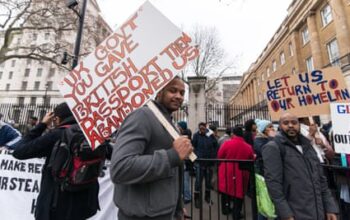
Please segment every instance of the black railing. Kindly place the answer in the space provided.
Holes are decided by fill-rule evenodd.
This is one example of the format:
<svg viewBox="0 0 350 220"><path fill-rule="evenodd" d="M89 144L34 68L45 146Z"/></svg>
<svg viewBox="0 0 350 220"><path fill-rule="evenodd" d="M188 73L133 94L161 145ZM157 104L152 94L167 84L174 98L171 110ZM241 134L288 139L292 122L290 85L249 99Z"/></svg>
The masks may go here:
<svg viewBox="0 0 350 220"><path fill-rule="evenodd" d="M325 66L324 67L324 68L334 66L338 66L342 68L346 66L349 66L350 64L350 53L347 54L339 58L334 60L330 63Z"/></svg>
<svg viewBox="0 0 350 220"><path fill-rule="evenodd" d="M268 107L266 102L262 102L252 106L231 105L223 104L210 104L206 106L206 120L209 124L213 124L219 127L232 127L239 124L242 124L249 119L253 119L257 118L264 119L270 119L268 111Z"/></svg>
<svg viewBox="0 0 350 220"><path fill-rule="evenodd" d="M184 186L186 185L186 179L188 182L187 189L184 187L183 196L185 203L185 208L187 211L187 219L210 220L231 219L233 218L234 208L233 203L236 202L234 197L225 193L220 190L219 184L223 184L222 180L226 182L225 186L232 186L231 190L227 189L225 191L234 192L242 190L244 195L241 201L242 207L241 211L239 214L241 219L257 219L254 166L254 161L248 160L234 160L212 159L198 159L193 163L186 161L184 177ZM226 172L231 168L233 169L237 167L244 173L244 180L242 185L236 183L236 178L230 178L228 172L223 175L227 178L221 179L219 177L219 166L225 166L220 170ZM236 173L237 177L241 175ZM227 182L231 180L231 184Z"/></svg>
<svg viewBox="0 0 350 220"><path fill-rule="evenodd" d="M4 121L13 123L16 128L23 132L28 121L29 117L34 116L39 118L39 120L43 118L44 115L48 112L53 110L57 105L58 104L39 104L35 105L31 104L0 104L0 112L3 116Z"/></svg>

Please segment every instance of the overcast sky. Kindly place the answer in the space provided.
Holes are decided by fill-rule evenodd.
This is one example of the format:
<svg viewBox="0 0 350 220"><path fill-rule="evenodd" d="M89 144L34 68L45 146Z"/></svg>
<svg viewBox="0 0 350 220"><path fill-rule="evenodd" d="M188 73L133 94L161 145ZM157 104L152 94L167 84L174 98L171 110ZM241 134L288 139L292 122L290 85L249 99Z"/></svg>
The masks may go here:
<svg viewBox="0 0 350 220"><path fill-rule="evenodd" d="M222 46L223 46L231 59L238 56L240 57L238 62L239 66L239 75L248 69L249 65L254 62L272 37L283 20L287 15L287 9L292 0L149 0L156 7L175 24L180 27L183 27L185 31L197 24L203 26L216 27L218 31ZM115 30L122 23L146 1L144 0L97 0L103 16L111 27Z"/></svg>

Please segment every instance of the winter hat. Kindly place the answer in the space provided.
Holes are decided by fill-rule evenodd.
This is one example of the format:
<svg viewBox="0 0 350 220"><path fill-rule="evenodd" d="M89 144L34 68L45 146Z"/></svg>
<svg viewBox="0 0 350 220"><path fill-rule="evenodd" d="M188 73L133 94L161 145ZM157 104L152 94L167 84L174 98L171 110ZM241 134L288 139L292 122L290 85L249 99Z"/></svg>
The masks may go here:
<svg viewBox="0 0 350 220"><path fill-rule="evenodd" d="M180 121L177 123L180 128L181 126L181 129L186 130L187 128L187 123L184 121Z"/></svg>
<svg viewBox="0 0 350 220"><path fill-rule="evenodd" d="M71 116L73 116L73 115L67 104L64 102L60 104L55 107L54 112L55 116L57 116L62 120L67 118Z"/></svg>
<svg viewBox="0 0 350 220"><path fill-rule="evenodd" d="M268 125L272 124L272 122L267 120L257 119L255 119L255 122L257 126L257 129L259 133L263 133L268 126Z"/></svg>

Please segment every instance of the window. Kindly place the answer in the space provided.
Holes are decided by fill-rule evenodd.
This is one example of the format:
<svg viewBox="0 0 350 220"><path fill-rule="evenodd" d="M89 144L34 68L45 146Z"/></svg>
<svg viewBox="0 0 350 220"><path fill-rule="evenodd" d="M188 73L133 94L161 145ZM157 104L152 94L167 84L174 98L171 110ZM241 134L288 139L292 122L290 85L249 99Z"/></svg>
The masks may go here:
<svg viewBox="0 0 350 220"><path fill-rule="evenodd" d="M30 65L32 61L31 59L27 59L27 65Z"/></svg>
<svg viewBox="0 0 350 220"><path fill-rule="evenodd" d="M24 77L29 77L30 73L30 69L28 68L25 69Z"/></svg>
<svg viewBox="0 0 350 220"><path fill-rule="evenodd" d="M31 97L30 99L30 103L31 105L35 105L36 104L37 98L35 97ZM34 112L33 113L34 115Z"/></svg>
<svg viewBox="0 0 350 220"><path fill-rule="evenodd" d="M0 80L2 78L3 72L1 70L0 75Z"/></svg>
<svg viewBox="0 0 350 220"><path fill-rule="evenodd" d="M261 81L264 82L265 78L264 73L262 73L261 76Z"/></svg>
<svg viewBox="0 0 350 220"><path fill-rule="evenodd" d="M34 41L37 40L37 35L38 37L37 33L33 33L33 39Z"/></svg>
<svg viewBox="0 0 350 220"><path fill-rule="evenodd" d="M18 38L17 39L17 44L20 44L22 39L20 37Z"/></svg>
<svg viewBox="0 0 350 220"><path fill-rule="evenodd" d="M304 45L309 42L309 34L308 29L306 26L302 31L302 35L303 45Z"/></svg>
<svg viewBox="0 0 350 220"><path fill-rule="evenodd" d="M48 77L53 77L55 74L55 68L51 68L49 69L49 73Z"/></svg>
<svg viewBox="0 0 350 220"><path fill-rule="evenodd" d="M38 68L37 73L38 74L35 76L40 77L42 76L42 74L43 69L42 68Z"/></svg>
<svg viewBox="0 0 350 220"><path fill-rule="evenodd" d="M289 43L289 50L290 56L293 56L294 55L292 43Z"/></svg>
<svg viewBox="0 0 350 220"><path fill-rule="evenodd" d="M12 60L11 65L11 67L14 67L16 63L16 60Z"/></svg>
<svg viewBox="0 0 350 220"><path fill-rule="evenodd" d="M285 63L285 56L283 51L280 55L280 61L281 65L284 65Z"/></svg>
<svg viewBox="0 0 350 220"><path fill-rule="evenodd" d="M308 72L310 73L313 69L314 71L313 61L312 57L310 57L306 59L306 63L307 71Z"/></svg>
<svg viewBox="0 0 350 220"><path fill-rule="evenodd" d="M23 90L23 91L27 89L28 82L26 81L22 81L21 90Z"/></svg>
<svg viewBox="0 0 350 220"><path fill-rule="evenodd" d="M45 33L45 40L48 40L49 39L50 33Z"/></svg>
<svg viewBox="0 0 350 220"><path fill-rule="evenodd" d="M272 63L272 71L275 72L277 68L277 63L274 59Z"/></svg>
<svg viewBox="0 0 350 220"><path fill-rule="evenodd" d="M10 89L10 84L8 82L6 85L6 91L9 91Z"/></svg>
<svg viewBox="0 0 350 220"><path fill-rule="evenodd" d="M25 97L18 97L17 100L18 98L18 103L19 105L23 105L24 103Z"/></svg>
<svg viewBox="0 0 350 220"><path fill-rule="evenodd" d="M339 52L338 48L337 41L335 38L334 40L330 41L327 45L328 54L330 63L332 63L332 65L337 65L341 64L339 62Z"/></svg>
<svg viewBox="0 0 350 220"><path fill-rule="evenodd" d="M12 79L13 77L13 71L11 71L10 70L8 79Z"/></svg>
<svg viewBox="0 0 350 220"><path fill-rule="evenodd" d="M44 60L39 60L39 64L42 65L44 64Z"/></svg>
<svg viewBox="0 0 350 220"><path fill-rule="evenodd" d="M48 81L45 86L47 87L45 88L49 91L51 91L53 86L53 82L52 81Z"/></svg>
<svg viewBox="0 0 350 220"><path fill-rule="evenodd" d="M329 4L328 4L324 6L321 11L321 15L322 19L323 27L330 23L332 20L332 15L331 8Z"/></svg>
<svg viewBox="0 0 350 220"><path fill-rule="evenodd" d="M267 77L270 77L270 68L268 66L266 72L267 73Z"/></svg>
<svg viewBox="0 0 350 220"><path fill-rule="evenodd" d="M39 90L40 85L40 81L35 81L34 84L34 90Z"/></svg>

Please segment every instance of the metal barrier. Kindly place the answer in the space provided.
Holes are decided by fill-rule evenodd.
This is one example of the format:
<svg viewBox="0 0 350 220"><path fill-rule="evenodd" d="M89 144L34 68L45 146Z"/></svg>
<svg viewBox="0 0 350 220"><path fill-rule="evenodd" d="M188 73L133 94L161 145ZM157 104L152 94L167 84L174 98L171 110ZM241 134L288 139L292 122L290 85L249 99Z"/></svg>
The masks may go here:
<svg viewBox="0 0 350 220"><path fill-rule="evenodd" d="M334 193L338 202L339 206L340 213L339 214L339 219L342 220L349 220L350 218L350 204L345 202L341 200L340 195L341 185L343 185L343 187L348 187L348 191L349 190L350 184L350 167L344 167L336 165L323 165L326 174L328 179L329 186Z"/></svg>
<svg viewBox="0 0 350 220"><path fill-rule="evenodd" d="M255 184L254 161L248 160L206 159L197 159L194 164L189 161L185 161L184 184L183 196L185 203L185 207L187 211L186 219L211 220L232 219L236 208L241 202L242 209L239 217L233 219L257 219L256 197ZM235 192L241 190L245 193L241 201L235 197L224 194L219 189L219 184L226 180L225 186L232 185ZM228 179L230 169L235 169L243 172L236 172L232 179ZM237 180L241 174L244 180L247 177L246 184L243 180L243 185L236 183L236 176ZM225 179L219 179L219 171L224 172ZM190 193L190 199L186 197L186 193ZM186 181L188 181L187 188L186 190ZM199 181L196 183L196 176ZM221 165L221 171L218 170ZM203 185L203 179L205 183ZM233 181L230 183L227 181Z"/></svg>

